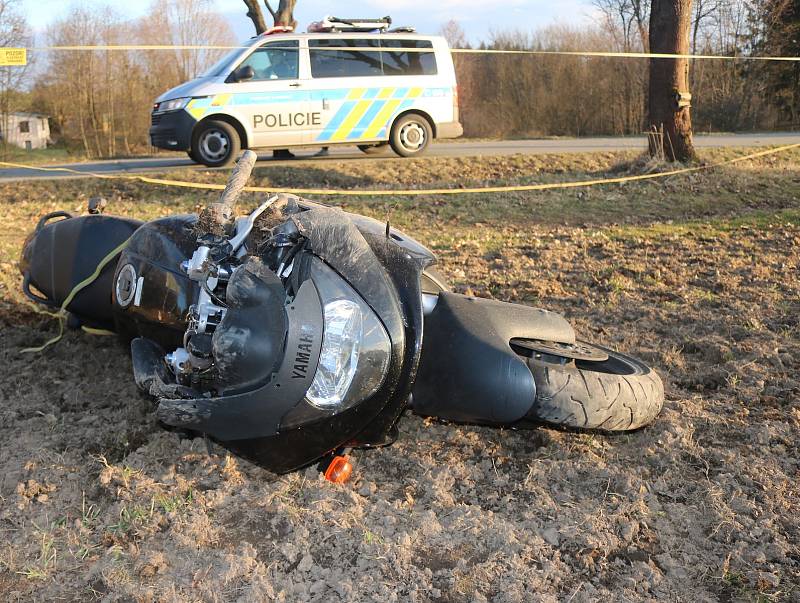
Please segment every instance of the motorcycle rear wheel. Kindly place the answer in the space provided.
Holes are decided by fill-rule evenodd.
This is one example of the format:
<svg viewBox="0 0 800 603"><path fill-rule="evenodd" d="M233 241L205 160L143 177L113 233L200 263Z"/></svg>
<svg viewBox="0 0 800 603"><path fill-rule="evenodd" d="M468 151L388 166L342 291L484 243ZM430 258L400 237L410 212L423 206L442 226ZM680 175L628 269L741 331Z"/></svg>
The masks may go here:
<svg viewBox="0 0 800 603"><path fill-rule="evenodd" d="M664 398L664 389L662 381L655 371L643 363L627 355L599 346L594 346L608 353L608 359L601 361L575 360L535 353L527 362L533 374L537 390L535 403L525 418L530 420L583 430L616 431L629 431L641 428L654 420L662 407Z"/></svg>

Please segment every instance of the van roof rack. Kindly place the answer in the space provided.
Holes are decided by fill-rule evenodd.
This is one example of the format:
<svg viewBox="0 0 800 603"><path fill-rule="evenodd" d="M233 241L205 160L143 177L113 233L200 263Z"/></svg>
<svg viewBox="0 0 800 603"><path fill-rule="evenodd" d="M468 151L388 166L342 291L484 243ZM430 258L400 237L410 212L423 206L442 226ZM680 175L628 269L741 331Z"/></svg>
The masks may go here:
<svg viewBox="0 0 800 603"><path fill-rule="evenodd" d="M376 31L383 32L387 32L392 22L391 16L387 16L376 19L350 18L342 18L331 16L325 16L322 20L311 23L308 28L308 32L316 33L357 32L366 33Z"/></svg>

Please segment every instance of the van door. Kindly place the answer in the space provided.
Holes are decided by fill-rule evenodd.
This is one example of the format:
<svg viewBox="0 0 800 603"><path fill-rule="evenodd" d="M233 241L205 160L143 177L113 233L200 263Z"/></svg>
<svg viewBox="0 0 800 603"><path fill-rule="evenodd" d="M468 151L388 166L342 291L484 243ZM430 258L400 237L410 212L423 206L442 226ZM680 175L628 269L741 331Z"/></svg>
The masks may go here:
<svg viewBox="0 0 800 603"><path fill-rule="evenodd" d="M217 95L224 97L219 101L225 105L225 112L235 116L243 123L250 134L250 147L277 147L303 144L309 142L315 119L309 114L309 96L301 78L300 49L298 40L281 39L270 42L259 47L238 64L226 81L225 89L230 91L230 95ZM246 67L252 68L254 77L245 81L236 81L236 74Z"/></svg>

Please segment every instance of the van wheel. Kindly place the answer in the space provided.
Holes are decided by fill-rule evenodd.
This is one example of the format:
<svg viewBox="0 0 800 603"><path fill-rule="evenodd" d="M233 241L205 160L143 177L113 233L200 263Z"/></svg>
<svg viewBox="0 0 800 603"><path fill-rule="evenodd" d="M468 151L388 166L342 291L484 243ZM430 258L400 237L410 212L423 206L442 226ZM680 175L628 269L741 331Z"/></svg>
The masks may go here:
<svg viewBox="0 0 800 603"><path fill-rule="evenodd" d="M413 113L404 116L394 123L392 129L390 139L390 144L393 150L399 155L403 157L409 157L421 154L427 147L432 137L432 132L430 124L423 116Z"/></svg>
<svg viewBox="0 0 800 603"><path fill-rule="evenodd" d="M227 122L215 120L210 120L200 124L193 136L191 153L198 162L210 167L221 167L231 164L238 156L241 149L241 143L237 131Z"/></svg>
<svg viewBox="0 0 800 603"><path fill-rule="evenodd" d="M389 144L385 142L384 143L370 144L365 144L357 145L358 149L364 153L368 155L379 155L384 153L388 150Z"/></svg>

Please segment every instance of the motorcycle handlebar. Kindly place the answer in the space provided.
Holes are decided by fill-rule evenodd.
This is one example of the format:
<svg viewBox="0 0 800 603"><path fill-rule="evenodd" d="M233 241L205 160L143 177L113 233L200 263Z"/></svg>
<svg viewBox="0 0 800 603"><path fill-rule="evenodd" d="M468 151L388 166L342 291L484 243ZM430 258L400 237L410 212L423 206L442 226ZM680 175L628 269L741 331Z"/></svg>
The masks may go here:
<svg viewBox="0 0 800 603"><path fill-rule="evenodd" d="M198 225L198 234L205 234L224 235L232 224L234 219L236 202L243 189L248 181L257 158L257 154L251 150L246 150L236 164L218 201L205 207L200 214Z"/></svg>

